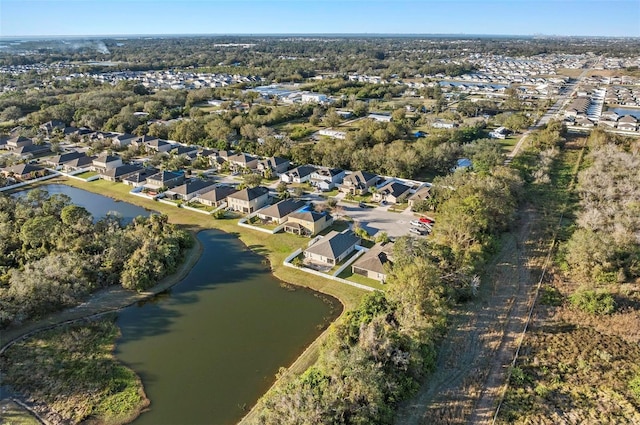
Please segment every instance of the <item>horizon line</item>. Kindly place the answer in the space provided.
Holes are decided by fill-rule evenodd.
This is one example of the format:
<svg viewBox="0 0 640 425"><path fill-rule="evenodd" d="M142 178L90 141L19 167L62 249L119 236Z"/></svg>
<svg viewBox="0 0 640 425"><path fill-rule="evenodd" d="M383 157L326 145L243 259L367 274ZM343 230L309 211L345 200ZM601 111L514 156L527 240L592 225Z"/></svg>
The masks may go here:
<svg viewBox="0 0 640 425"><path fill-rule="evenodd" d="M0 35L0 39L9 40L19 38L40 39L63 38L78 38L85 37L89 38L144 37L218 37L233 36L256 37L302 36L339 37L354 37L358 36L379 37L473 37L530 38L540 37L557 38L598 38L621 39L639 39L640 35L566 35L535 33L533 34L497 34L485 33L481 34L467 33L378 33L374 32L354 33L343 32L325 33L277 33L272 33L133 33L111 34L75 34L9 35Z"/></svg>

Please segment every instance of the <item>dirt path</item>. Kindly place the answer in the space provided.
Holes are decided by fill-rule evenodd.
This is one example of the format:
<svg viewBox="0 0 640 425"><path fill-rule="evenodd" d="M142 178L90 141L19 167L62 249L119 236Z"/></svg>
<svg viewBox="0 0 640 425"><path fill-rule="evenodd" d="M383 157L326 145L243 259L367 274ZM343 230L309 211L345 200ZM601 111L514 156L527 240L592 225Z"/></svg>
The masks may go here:
<svg viewBox="0 0 640 425"><path fill-rule="evenodd" d="M400 408L395 423L412 425L427 424L438 424L491 423L496 401L504 382L505 374L513 356L517 339L522 331L532 298L539 273L538 257L543 255L536 251L538 242L533 239L532 230L536 224L537 217L534 209L526 209L515 230L503 238L501 250L487 272L487 276L493 276L493 282L485 283L475 301L453 311L450 317L450 329L442 343L437 362L436 370L428 379L413 399ZM530 258L536 259L536 264L531 264Z"/></svg>
<svg viewBox="0 0 640 425"><path fill-rule="evenodd" d="M123 289L119 286L112 286L92 294L87 301L75 307L51 314L40 320L15 327L11 327L2 331L0 341L0 355L14 343L38 332L89 317L116 311L151 297L168 289L183 279L197 262L202 252L202 246L194 235L195 244L185 255L185 260L175 273L162 279L157 285L147 291L139 293Z"/></svg>

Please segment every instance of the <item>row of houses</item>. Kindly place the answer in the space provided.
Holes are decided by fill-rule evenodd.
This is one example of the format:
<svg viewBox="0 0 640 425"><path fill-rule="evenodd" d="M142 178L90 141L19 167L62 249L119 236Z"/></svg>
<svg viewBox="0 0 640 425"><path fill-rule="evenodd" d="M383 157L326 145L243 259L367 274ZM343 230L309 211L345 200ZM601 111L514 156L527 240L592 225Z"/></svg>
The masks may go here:
<svg viewBox="0 0 640 425"><path fill-rule="evenodd" d="M615 128L619 130L626 131L638 131L638 120L635 116L631 115L627 115L621 116L613 111L604 111L600 116L598 123L599 126L610 128Z"/></svg>

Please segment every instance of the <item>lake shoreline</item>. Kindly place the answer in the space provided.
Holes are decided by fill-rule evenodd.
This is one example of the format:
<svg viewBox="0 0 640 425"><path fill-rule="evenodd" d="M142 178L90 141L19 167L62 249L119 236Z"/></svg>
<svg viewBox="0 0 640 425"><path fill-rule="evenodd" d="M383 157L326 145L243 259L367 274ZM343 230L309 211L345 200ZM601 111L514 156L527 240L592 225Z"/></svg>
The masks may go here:
<svg viewBox="0 0 640 425"><path fill-rule="evenodd" d="M179 219L179 213L189 213L172 207L168 212L164 205L130 195L113 190L103 190L86 182L74 181L63 178L56 178L51 180L34 184L20 189L24 190L49 184L63 184L105 196L118 201L128 202L151 211L168 214L172 222L189 230L195 242L194 247L190 249L179 271L170 276L166 277L155 286L127 304L119 306L118 310L150 298L165 291L184 279L189 272L197 262L202 252L202 246L196 235L202 230L213 229L235 235L246 248L256 253L268 261L271 274L276 278L295 287L306 288L337 300L342 309L335 317L315 339L286 367L286 371L278 375L276 379L265 393L269 391L284 379L292 375L300 374L317 360L319 349L332 325L356 302L350 298L359 298L361 293L348 288L332 285L331 281L322 278L320 286L315 282L310 282L306 274L298 279L289 275L298 273L280 273L290 271L279 266L271 256L276 253L268 248L266 253L258 249L248 241L246 235L237 232L235 228L229 229L230 220L216 220L208 218L212 221L203 225L205 217L198 214L199 223L186 223ZM241 421L242 422L253 416L263 395L253 404ZM32 331L19 338L24 338L39 331L63 325L65 323L58 323L51 326ZM87 319L87 315L72 320L75 321ZM156 205L161 208L152 208L149 203ZM349 296L341 296L341 292L346 292ZM93 316L108 313L104 311ZM131 421L135 420L142 410Z"/></svg>

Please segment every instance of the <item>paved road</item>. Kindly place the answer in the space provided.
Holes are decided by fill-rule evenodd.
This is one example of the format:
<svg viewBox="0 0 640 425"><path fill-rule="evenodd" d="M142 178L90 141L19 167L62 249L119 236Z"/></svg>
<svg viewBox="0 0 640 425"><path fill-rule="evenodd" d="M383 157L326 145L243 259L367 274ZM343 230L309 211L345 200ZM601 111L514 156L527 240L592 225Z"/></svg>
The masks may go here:
<svg viewBox="0 0 640 425"><path fill-rule="evenodd" d="M389 237L397 237L407 235L411 226L409 222L416 218L410 213L404 213L388 212L385 208L375 207L370 207L362 208L355 204L341 202L338 204L342 209L342 215L348 216L355 221L371 235L374 236L379 232L386 232Z"/></svg>
<svg viewBox="0 0 640 425"><path fill-rule="evenodd" d="M510 163L513 158L518 154L531 132L540 128L553 119L558 117L559 113L563 110L566 105L573 97L577 89L580 82L584 79L588 72L600 62L601 58L599 58L592 67L587 68L572 82L566 86L554 105L550 107L544 115L533 125L526 130L512 151L507 155L506 164Z"/></svg>

